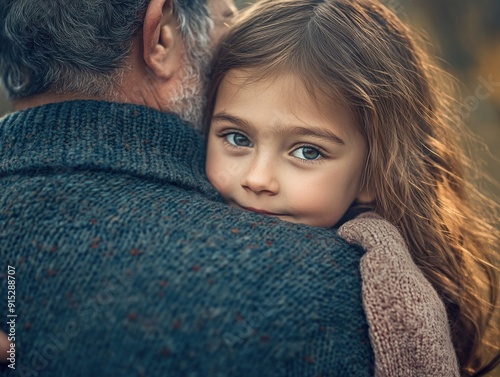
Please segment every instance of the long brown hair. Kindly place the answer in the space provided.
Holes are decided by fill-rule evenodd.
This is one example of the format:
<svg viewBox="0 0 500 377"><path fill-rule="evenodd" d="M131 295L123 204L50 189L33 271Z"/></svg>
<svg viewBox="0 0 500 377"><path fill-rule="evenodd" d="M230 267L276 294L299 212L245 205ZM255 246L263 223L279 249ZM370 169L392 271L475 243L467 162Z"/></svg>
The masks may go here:
<svg viewBox="0 0 500 377"><path fill-rule="evenodd" d="M364 182L375 193L374 210L399 228L408 243L413 259L438 292L446 305L455 347L463 376L484 375L499 363L498 344L488 344L488 339L498 340L499 332L495 326L499 270L495 265L500 245L498 223L498 205L482 195L471 182L472 162L464 153L464 140L470 139L459 116L451 110L457 107L450 93L454 85L416 42L413 33L390 11L374 0L265 0L259 2L243 13L219 48L214 60L207 113L211 116L219 85L229 70L250 68L257 76L255 80L282 72L290 72L300 77L312 95L343 101L351 111L367 141L369 151Z"/></svg>

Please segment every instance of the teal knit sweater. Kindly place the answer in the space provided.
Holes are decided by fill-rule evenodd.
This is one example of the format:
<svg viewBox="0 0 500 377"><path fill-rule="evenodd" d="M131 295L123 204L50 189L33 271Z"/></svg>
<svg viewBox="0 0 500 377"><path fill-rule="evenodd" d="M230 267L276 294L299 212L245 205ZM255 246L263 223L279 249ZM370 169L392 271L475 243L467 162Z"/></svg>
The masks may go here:
<svg viewBox="0 0 500 377"><path fill-rule="evenodd" d="M92 101L75 101L48 105L8 115L0 121L0 329L9 333L7 314L15 313L16 370L0 366L0 374L30 376L371 376L373 356L361 300L361 279L358 271L362 249L344 243L334 231L293 224L226 206L204 176L204 139L176 117L139 106ZM15 312L7 312L7 278L9 265L15 268Z"/></svg>

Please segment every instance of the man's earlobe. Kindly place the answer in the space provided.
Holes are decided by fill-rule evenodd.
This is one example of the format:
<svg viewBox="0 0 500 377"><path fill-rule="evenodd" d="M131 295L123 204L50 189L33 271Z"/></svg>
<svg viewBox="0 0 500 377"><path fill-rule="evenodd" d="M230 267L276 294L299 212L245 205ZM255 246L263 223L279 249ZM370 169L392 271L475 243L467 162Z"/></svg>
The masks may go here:
<svg viewBox="0 0 500 377"><path fill-rule="evenodd" d="M178 63L177 59L181 56L180 51L180 35L177 20L173 11L173 0L151 0L148 6L144 20L143 31L143 57L146 64L154 73L158 77L168 79L173 75L177 68Z"/></svg>

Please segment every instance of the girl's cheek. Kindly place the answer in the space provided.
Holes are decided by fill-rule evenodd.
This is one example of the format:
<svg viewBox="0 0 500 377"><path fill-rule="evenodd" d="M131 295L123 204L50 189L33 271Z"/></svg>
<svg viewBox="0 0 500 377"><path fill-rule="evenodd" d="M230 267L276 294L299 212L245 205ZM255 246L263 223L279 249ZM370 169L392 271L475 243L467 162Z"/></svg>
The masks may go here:
<svg viewBox="0 0 500 377"><path fill-rule="evenodd" d="M231 181L231 176L227 170L228 169L224 169L224 159L222 156L218 157L213 154L209 152L207 158L206 171L207 177L211 184L222 194L226 194L229 189Z"/></svg>

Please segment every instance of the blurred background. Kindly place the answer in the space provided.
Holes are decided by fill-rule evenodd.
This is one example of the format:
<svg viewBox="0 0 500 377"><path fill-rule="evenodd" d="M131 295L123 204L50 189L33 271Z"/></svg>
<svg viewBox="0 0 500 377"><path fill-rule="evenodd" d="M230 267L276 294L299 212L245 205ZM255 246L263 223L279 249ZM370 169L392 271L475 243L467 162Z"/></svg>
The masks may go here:
<svg viewBox="0 0 500 377"><path fill-rule="evenodd" d="M409 24L420 34L424 34L435 46L434 51L442 62L442 66L462 83L459 101L463 106L463 117L468 127L486 145L478 151L477 156L484 169L497 183L484 181L480 184L485 192L498 203L500 199L500 122L500 0L387 0L383 2L397 12L401 19Z"/></svg>

